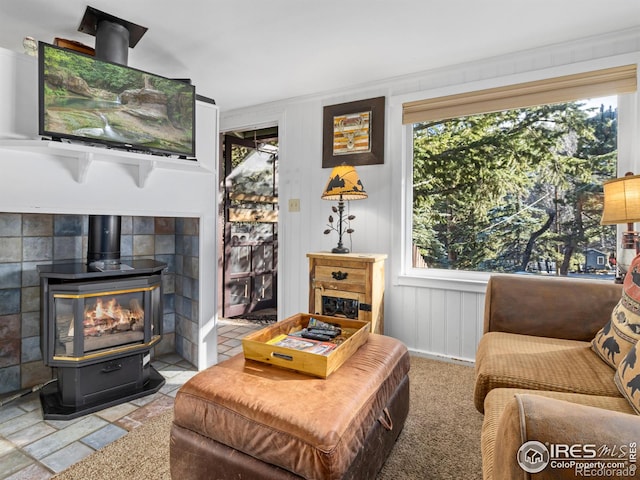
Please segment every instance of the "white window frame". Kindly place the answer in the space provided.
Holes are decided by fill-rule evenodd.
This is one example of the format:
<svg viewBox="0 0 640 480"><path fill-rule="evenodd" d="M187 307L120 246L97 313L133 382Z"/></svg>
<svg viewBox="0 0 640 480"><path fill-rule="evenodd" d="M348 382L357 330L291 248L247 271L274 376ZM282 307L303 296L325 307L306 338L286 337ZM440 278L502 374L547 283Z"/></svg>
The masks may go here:
<svg viewBox="0 0 640 480"><path fill-rule="evenodd" d="M483 293L491 272L485 272L428 268L413 268L412 263L413 181L412 177L413 165L413 139L412 124L402 125L402 105L407 102L491 88L611 67L632 64L640 64L640 55L634 54L617 57L607 62L590 62L580 65L567 66L550 71L532 72L423 91L391 97L389 101L390 141L398 147L400 159L392 173L393 185L402 193L394 202L393 208L400 219L401 227L394 232L392 239L393 244L401 246L398 264L393 266L393 284L400 286L423 287ZM618 177L629 171L640 174L640 94L636 93L618 96ZM618 239L624 228L621 224L618 229Z"/></svg>

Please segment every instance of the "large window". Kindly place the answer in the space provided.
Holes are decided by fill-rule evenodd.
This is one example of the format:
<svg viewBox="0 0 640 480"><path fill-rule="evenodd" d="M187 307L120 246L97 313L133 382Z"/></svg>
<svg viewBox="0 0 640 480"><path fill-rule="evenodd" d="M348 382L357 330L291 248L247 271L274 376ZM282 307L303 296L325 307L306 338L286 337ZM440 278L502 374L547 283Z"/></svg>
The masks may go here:
<svg viewBox="0 0 640 480"><path fill-rule="evenodd" d="M604 274L612 272L616 250L616 228L600 226L602 206L602 181L616 176L617 144L617 95L635 91L635 66L602 71L419 102L404 105L404 122L412 126L413 138L412 246L414 267L495 272L524 272L548 274Z"/></svg>

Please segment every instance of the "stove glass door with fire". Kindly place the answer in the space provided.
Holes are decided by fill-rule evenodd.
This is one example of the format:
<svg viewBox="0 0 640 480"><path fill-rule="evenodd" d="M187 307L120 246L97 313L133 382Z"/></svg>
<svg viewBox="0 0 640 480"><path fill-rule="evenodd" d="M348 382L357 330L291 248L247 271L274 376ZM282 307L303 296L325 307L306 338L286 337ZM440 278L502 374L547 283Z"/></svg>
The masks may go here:
<svg viewBox="0 0 640 480"><path fill-rule="evenodd" d="M148 346L157 342L161 335L161 275L153 275L126 280L86 282L52 285L49 286L49 323L51 330L48 335L51 347L49 351L53 361L77 360L90 359L134 349L141 345Z"/></svg>

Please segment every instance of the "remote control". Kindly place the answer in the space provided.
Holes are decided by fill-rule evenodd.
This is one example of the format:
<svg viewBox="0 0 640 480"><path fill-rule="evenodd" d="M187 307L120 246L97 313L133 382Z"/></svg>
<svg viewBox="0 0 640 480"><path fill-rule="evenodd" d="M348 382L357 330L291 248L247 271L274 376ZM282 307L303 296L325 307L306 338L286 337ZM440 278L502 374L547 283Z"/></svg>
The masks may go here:
<svg viewBox="0 0 640 480"><path fill-rule="evenodd" d="M309 333L321 335L326 335L332 338L336 337L341 333L338 331L328 329L312 328L306 329Z"/></svg>
<svg viewBox="0 0 640 480"><path fill-rule="evenodd" d="M330 339L332 338L327 335L312 333L303 331L301 336L304 338L321 341L327 341L332 340Z"/></svg>

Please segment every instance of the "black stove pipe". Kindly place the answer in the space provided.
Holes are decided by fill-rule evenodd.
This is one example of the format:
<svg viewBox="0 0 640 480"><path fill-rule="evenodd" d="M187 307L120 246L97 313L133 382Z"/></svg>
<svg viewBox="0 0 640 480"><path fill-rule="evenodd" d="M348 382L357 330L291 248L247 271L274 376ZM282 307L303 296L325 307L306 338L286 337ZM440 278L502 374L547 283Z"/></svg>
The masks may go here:
<svg viewBox="0 0 640 480"><path fill-rule="evenodd" d="M91 265L96 262L102 262L119 265L121 252L120 246L121 232L121 217L114 215L89 215L88 229L87 264ZM126 65L128 60L129 36L129 31L124 25L106 20L98 21L96 34L95 53L96 58L103 60Z"/></svg>
<svg viewBox="0 0 640 480"><path fill-rule="evenodd" d="M120 262L121 217L114 215L90 215L88 229L87 263L91 264L98 261L102 261L116 264Z"/></svg>
<svg viewBox="0 0 640 480"><path fill-rule="evenodd" d="M128 64L128 52L130 36L129 30L124 26L115 22L105 20L101 20L98 24L96 32L95 53L96 58L124 65Z"/></svg>

